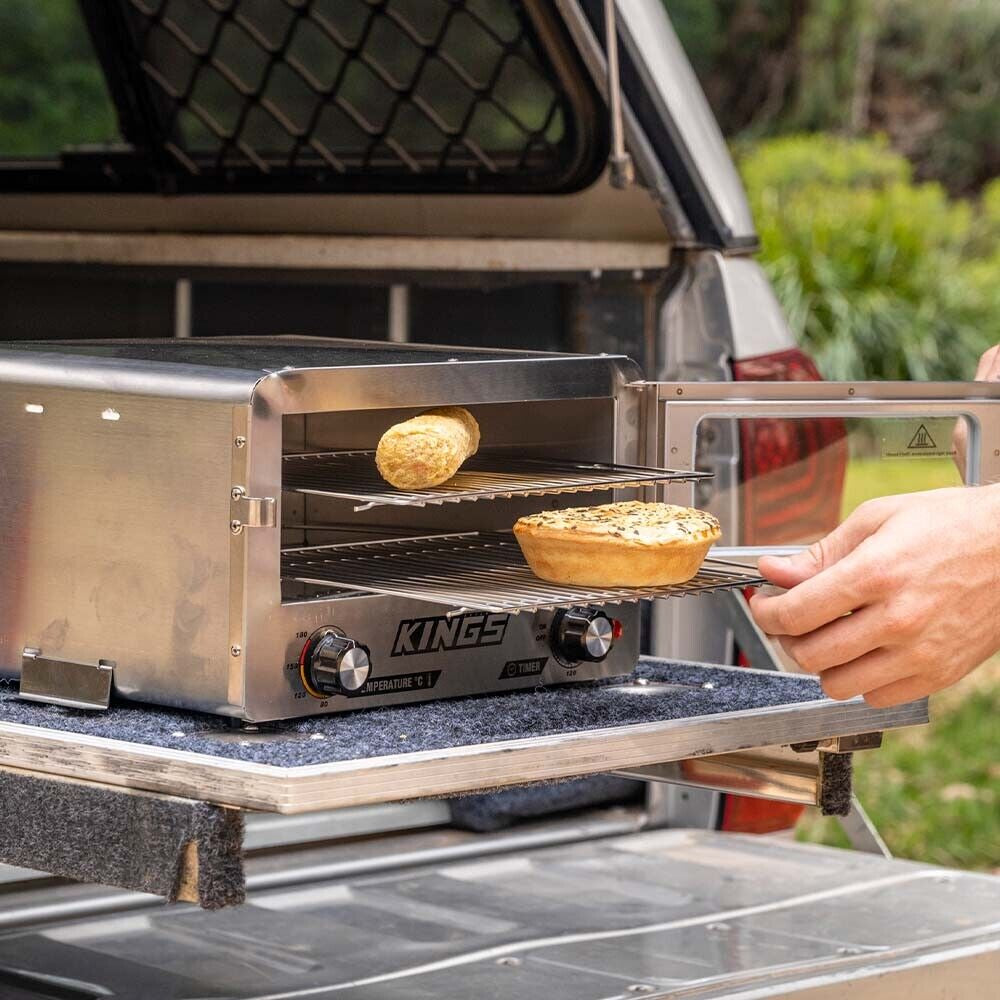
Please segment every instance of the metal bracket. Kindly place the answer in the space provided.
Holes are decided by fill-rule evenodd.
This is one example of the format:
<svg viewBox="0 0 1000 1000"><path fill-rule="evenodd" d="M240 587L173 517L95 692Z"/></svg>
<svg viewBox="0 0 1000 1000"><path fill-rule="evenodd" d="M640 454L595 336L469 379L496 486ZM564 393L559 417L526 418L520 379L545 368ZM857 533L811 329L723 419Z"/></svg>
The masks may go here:
<svg viewBox="0 0 1000 1000"><path fill-rule="evenodd" d="M241 486L233 486L231 493L231 519L230 526L233 534L238 535L246 528L274 527L276 523L276 503L274 498L268 497L259 498L247 496L245 489Z"/></svg>
<svg viewBox="0 0 1000 1000"><path fill-rule="evenodd" d="M884 734L880 731L836 737L829 741L829 744L824 743L819 746L824 752L845 754L864 750L879 749L882 744Z"/></svg>
<svg viewBox="0 0 1000 1000"><path fill-rule="evenodd" d="M101 659L95 664L44 657L39 649L25 648L23 652L19 693L19 697L25 700L77 708L106 710L109 706L115 663Z"/></svg>
<svg viewBox="0 0 1000 1000"><path fill-rule="evenodd" d="M852 795L851 802L851 808L847 815L835 817L841 827L853 849L867 853L878 854L889 859L893 855L862 806L856 795Z"/></svg>
<svg viewBox="0 0 1000 1000"><path fill-rule="evenodd" d="M700 757L618 771L619 776L648 781L670 783L756 797L815 806L821 802L822 769L818 754L799 754L783 747L765 747L760 749Z"/></svg>

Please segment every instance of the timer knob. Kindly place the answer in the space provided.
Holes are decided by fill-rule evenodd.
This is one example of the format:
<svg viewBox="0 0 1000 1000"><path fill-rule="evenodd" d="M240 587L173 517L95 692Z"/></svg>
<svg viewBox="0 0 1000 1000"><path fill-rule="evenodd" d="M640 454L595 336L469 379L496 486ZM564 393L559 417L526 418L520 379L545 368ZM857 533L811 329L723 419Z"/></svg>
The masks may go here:
<svg viewBox="0 0 1000 1000"><path fill-rule="evenodd" d="M307 661L308 683L307 687L323 696L342 693L349 695L355 694L363 689L371 673L370 650L353 639L331 632L318 639L309 652Z"/></svg>
<svg viewBox="0 0 1000 1000"><path fill-rule="evenodd" d="M552 622L551 642L554 653L570 661L585 661L598 662L604 660L610 652L616 638L614 622L602 611L594 608L576 607L558 613Z"/></svg>

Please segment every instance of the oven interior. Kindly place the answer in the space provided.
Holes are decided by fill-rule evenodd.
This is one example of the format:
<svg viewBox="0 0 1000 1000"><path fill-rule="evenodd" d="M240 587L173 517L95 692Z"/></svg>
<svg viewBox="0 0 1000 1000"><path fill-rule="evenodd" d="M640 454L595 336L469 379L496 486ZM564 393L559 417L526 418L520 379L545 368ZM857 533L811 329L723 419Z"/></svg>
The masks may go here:
<svg viewBox="0 0 1000 1000"><path fill-rule="evenodd" d="M312 413L285 416L283 425L282 554L282 603L340 599L374 593L424 600L458 609L514 613L579 604L605 604L743 584L746 572L732 566L706 566L693 581L680 587L622 591L554 587L535 578L524 564L511 530L518 517L541 510L594 505L646 495L653 499L660 484L704 479L705 474L636 467L637 437L620 433L614 398L574 399L467 405L481 427L481 449L447 485L410 495L390 488L378 475L373 456L380 437L390 426L420 412L420 407Z"/></svg>

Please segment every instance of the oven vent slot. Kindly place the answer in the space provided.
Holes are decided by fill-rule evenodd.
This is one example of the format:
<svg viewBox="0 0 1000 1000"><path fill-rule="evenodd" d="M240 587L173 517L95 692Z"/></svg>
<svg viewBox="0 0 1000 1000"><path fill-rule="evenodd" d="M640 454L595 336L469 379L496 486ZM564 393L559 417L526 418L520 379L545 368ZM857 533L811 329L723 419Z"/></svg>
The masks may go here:
<svg viewBox="0 0 1000 1000"><path fill-rule="evenodd" d="M756 573L735 564L709 559L693 579L681 585L656 587L595 589L550 584L535 577L525 562L517 542L509 532L470 532L432 537L391 539L376 542L291 548L282 553L282 575L286 579L309 584L339 587L442 604L451 607L451 615L473 610L500 613L519 613L567 606L633 602L643 599L670 597L755 586L765 582Z"/></svg>
<svg viewBox="0 0 1000 1000"><path fill-rule="evenodd" d="M546 459L515 458L485 454L474 456L448 483L426 490L408 492L391 488L380 476L375 465L373 450L352 450L284 456L283 489L294 492L355 501L357 512L380 506L419 507L466 501L506 499L514 497L648 486L655 484L697 481L711 477L710 472L676 471L631 466Z"/></svg>

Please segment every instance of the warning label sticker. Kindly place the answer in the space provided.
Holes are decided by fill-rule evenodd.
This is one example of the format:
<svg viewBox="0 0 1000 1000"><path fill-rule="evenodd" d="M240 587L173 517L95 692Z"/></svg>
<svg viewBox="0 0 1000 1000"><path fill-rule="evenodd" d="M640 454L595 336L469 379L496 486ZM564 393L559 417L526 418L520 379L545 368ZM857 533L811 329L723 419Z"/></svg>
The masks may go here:
<svg viewBox="0 0 1000 1000"><path fill-rule="evenodd" d="M881 453L883 458L952 458L955 454L952 439L955 422L953 418L927 418L923 420L899 420L885 421L881 427Z"/></svg>

